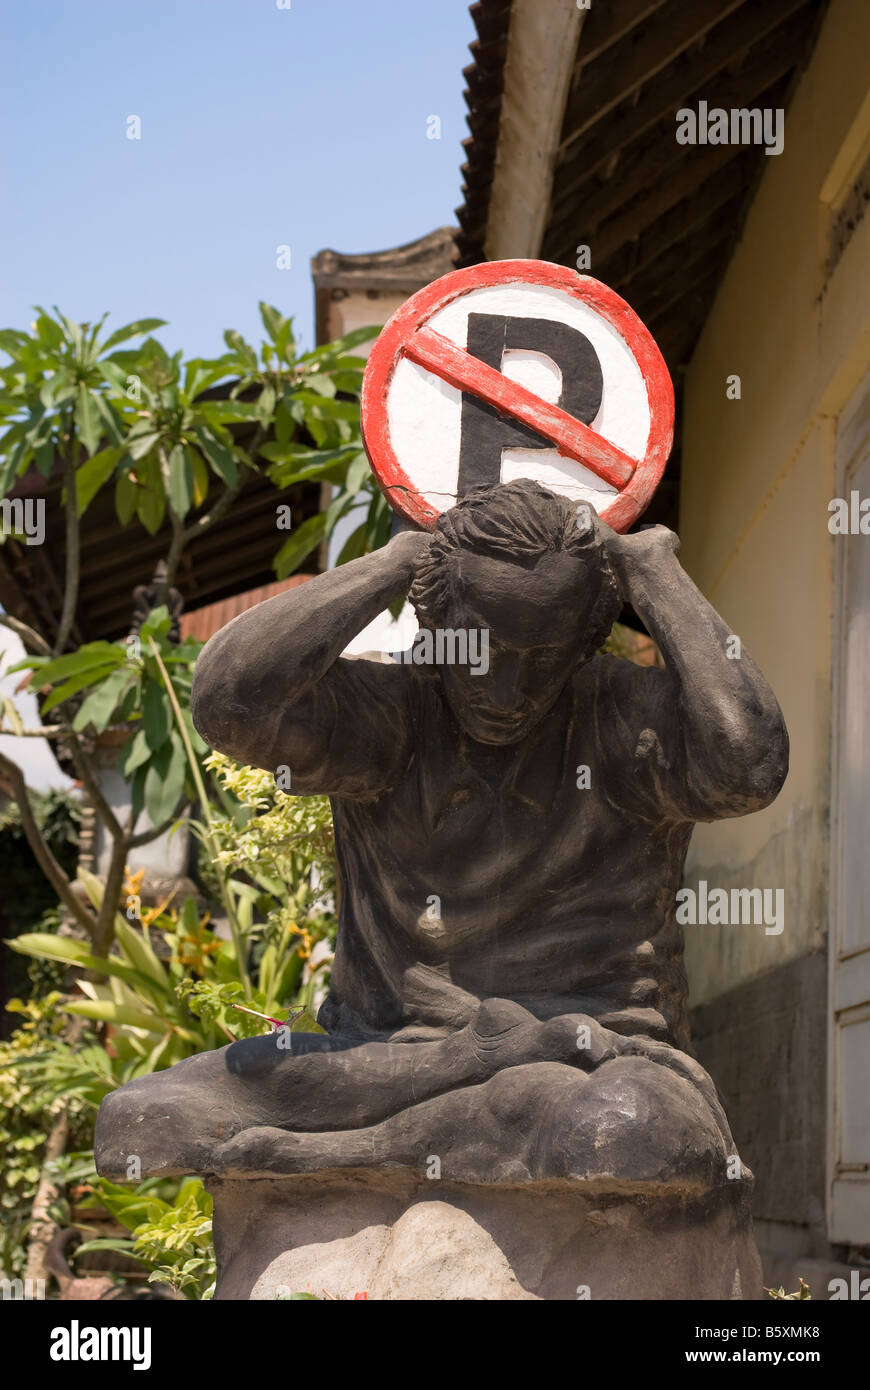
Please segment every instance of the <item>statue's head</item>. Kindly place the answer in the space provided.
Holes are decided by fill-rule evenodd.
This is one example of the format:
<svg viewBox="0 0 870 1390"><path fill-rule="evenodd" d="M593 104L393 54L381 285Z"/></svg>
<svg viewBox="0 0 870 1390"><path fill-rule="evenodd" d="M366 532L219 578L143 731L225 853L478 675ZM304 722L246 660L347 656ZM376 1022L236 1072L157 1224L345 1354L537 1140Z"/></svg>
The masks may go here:
<svg viewBox="0 0 870 1390"><path fill-rule="evenodd" d="M487 744L517 743L552 708L576 667L592 655L606 637L622 605L593 509L551 493L531 480L520 481L475 489L438 519L429 551L419 567L409 596L424 629L488 633L488 667L445 663L436 668L454 716L471 738Z"/></svg>

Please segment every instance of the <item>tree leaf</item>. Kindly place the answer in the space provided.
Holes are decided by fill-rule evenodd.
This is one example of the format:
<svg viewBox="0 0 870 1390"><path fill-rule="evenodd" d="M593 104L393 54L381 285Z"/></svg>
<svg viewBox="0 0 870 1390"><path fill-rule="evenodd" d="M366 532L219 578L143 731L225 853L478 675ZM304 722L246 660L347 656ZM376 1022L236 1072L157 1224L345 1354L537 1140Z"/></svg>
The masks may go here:
<svg viewBox="0 0 870 1390"><path fill-rule="evenodd" d="M131 666L113 672L84 702L77 713L73 722L74 729L80 733L91 723L97 732L103 732L110 722L119 701L127 685L135 674Z"/></svg>
<svg viewBox="0 0 870 1390"><path fill-rule="evenodd" d="M125 659L125 652L119 645L100 640L80 646L78 650L40 665L36 668L30 682L31 688L39 688L45 685L53 685L83 671L93 671L102 666L117 667L123 664Z"/></svg>
<svg viewBox="0 0 870 1390"><path fill-rule="evenodd" d="M158 318L146 318L132 322L117 330L102 344L102 352L104 353L133 337L148 333L157 328L164 326L168 322Z"/></svg>
<svg viewBox="0 0 870 1390"><path fill-rule="evenodd" d="M256 371L258 364L257 354L253 347L245 341L240 333L235 330L226 330L223 336L225 342L232 352L236 354L250 371Z"/></svg>
<svg viewBox="0 0 870 1390"><path fill-rule="evenodd" d="M237 480L237 468L235 460L229 447L209 429L202 427L194 431L202 452L214 470L228 486L234 486Z"/></svg>
<svg viewBox="0 0 870 1390"><path fill-rule="evenodd" d="M368 524L365 520L350 535L344 545L335 563L337 567L351 560L359 558L366 553L368 532Z"/></svg>
<svg viewBox="0 0 870 1390"><path fill-rule="evenodd" d="M192 716L189 709L182 707L181 712L185 727L192 746L195 752L204 755L208 754L210 751L209 745L203 740L193 725Z"/></svg>
<svg viewBox="0 0 870 1390"><path fill-rule="evenodd" d="M65 399L69 399L76 394L77 386L74 379L67 370L59 369L46 379L41 386L39 394L40 401L47 407L62 404Z"/></svg>
<svg viewBox="0 0 870 1390"><path fill-rule="evenodd" d="M305 379L306 389L318 395L331 398L335 397L337 389L336 385L331 376L324 372L308 374Z"/></svg>
<svg viewBox="0 0 870 1390"><path fill-rule="evenodd" d="M166 498L162 476L156 457L151 455L143 461L136 473L141 483L137 495L137 516L150 535L154 535L160 530L165 514Z"/></svg>
<svg viewBox="0 0 870 1390"><path fill-rule="evenodd" d="M75 356L80 359L82 355L84 326L74 323L63 315L55 304L53 308L57 318L63 326L68 339L73 348Z"/></svg>
<svg viewBox="0 0 870 1390"><path fill-rule="evenodd" d="M33 306L37 309L36 329L39 340L55 352L62 347L64 340L63 330L54 319L38 306Z"/></svg>
<svg viewBox="0 0 870 1390"><path fill-rule="evenodd" d="M120 1004L110 1000L87 1000L63 1005L64 1011L83 1017L106 1023L137 1028L152 1033L163 1035L166 1030L166 1024L163 1018L158 1015L143 1012L125 1004Z"/></svg>
<svg viewBox="0 0 870 1390"><path fill-rule="evenodd" d="M169 458L169 500L174 513L180 518L184 518L189 510L192 502L194 483L193 469L187 451L180 445L176 445L171 451Z"/></svg>
<svg viewBox="0 0 870 1390"><path fill-rule="evenodd" d="M147 764L137 767L133 777L131 792L131 825L135 827L144 808L144 786L148 768Z"/></svg>
<svg viewBox="0 0 870 1390"><path fill-rule="evenodd" d="M134 735L121 751L119 758L119 768L124 778L129 779L136 770L148 761L151 756L151 751L146 737L144 728L139 728Z"/></svg>
<svg viewBox="0 0 870 1390"><path fill-rule="evenodd" d="M187 767L185 751L177 732L173 730L170 739L164 743L152 759L145 775L144 788L144 807L153 825L158 825L173 813L182 795Z"/></svg>
<svg viewBox="0 0 870 1390"><path fill-rule="evenodd" d="M132 928L124 918L119 915L116 924L116 940L129 965L151 980L160 993L167 995L174 1001L176 997L168 972L155 953L144 936Z"/></svg>
<svg viewBox="0 0 870 1390"><path fill-rule="evenodd" d="M116 1238L96 1238L84 1242L76 1247L74 1254L76 1258L81 1254L102 1251L115 1251L136 1259L140 1258L134 1253L134 1243L132 1239Z"/></svg>
<svg viewBox="0 0 870 1390"><path fill-rule="evenodd" d="M192 446L185 446L185 451L191 467L193 480L193 504L198 507L204 502L208 494L209 482L208 469L201 455Z"/></svg>
<svg viewBox="0 0 870 1390"><path fill-rule="evenodd" d="M289 444L294 432L294 422L283 400L279 404L275 413L274 424L275 439L278 447L285 447Z"/></svg>
<svg viewBox="0 0 870 1390"><path fill-rule="evenodd" d="M136 511L138 496L138 489L136 484L126 471L118 477L115 489L115 505L116 513L121 524L126 526L132 518Z"/></svg>
<svg viewBox="0 0 870 1390"><path fill-rule="evenodd" d="M112 445L119 446L123 439L123 433L120 422L108 400L102 393L95 392L92 398L103 423L106 434Z"/></svg>
<svg viewBox="0 0 870 1390"><path fill-rule="evenodd" d="M137 499L137 514L142 524L150 535L155 535L160 529L165 514L166 500L163 492L152 489L140 489Z"/></svg>
<svg viewBox="0 0 870 1390"><path fill-rule="evenodd" d="M22 348L28 344L29 340L28 335L20 330L5 329L0 331L0 349L14 358L18 356Z"/></svg>
<svg viewBox="0 0 870 1390"><path fill-rule="evenodd" d="M100 488L111 476L121 456L121 450L116 447L110 447L90 456L76 471L76 495L78 516L82 515Z"/></svg>
<svg viewBox="0 0 870 1390"><path fill-rule="evenodd" d="M162 686L149 680L145 685L142 704L143 710L143 730L148 747L152 753L158 751L168 739L172 722L171 708Z"/></svg>
<svg viewBox="0 0 870 1390"><path fill-rule="evenodd" d="M203 420L210 424L223 424L238 423L251 420L258 419L262 413L259 402L247 402L228 400L217 400L198 403L198 411Z"/></svg>
<svg viewBox="0 0 870 1390"><path fill-rule="evenodd" d="M290 535L275 557L273 564L278 579L283 579L292 574L307 557L319 544L326 532L326 515L321 513L308 519Z"/></svg>
<svg viewBox="0 0 870 1390"><path fill-rule="evenodd" d="M368 458L364 452L360 452L349 466L345 483L346 490L354 497L358 495L366 479L372 476Z"/></svg>
<svg viewBox="0 0 870 1390"><path fill-rule="evenodd" d="M317 416L328 419L343 420L359 424L360 408L357 402L340 401L318 393L308 388L297 392L297 398L306 408L306 421L312 412Z"/></svg>
<svg viewBox="0 0 870 1390"><path fill-rule="evenodd" d="M45 478L49 477L53 469L55 457L55 444L53 438L49 437L34 449L34 459L39 473Z"/></svg>
<svg viewBox="0 0 870 1390"><path fill-rule="evenodd" d="M56 707L72 696L88 686L107 677L113 670L115 666L103 666L95 670L91 669L81 672L54 689L42 704L41 713L43 718Z"/></svg>
<svg viewBox="0 0 870 1390"><path fill-rule="evenodd" d="M129 434L127 440L128 453L133 460L137 461L149 454L160 439L160 433L151 429L137 433L138 427L137 425Z"/></svg>
<svg viewBox="0 0 870 1390"><path fill-rule="evenodd" d="M85 384L81 382L79 386L75 409L75 420L77 432L89 455L96 454L100 440L100 417L92 396Z"/></svg>
<svg viewBox="0 0 870 1390"><path fill-rule="evenodd" d="M0 496L5 496L17 476L20 467L26 460L25 456L31 452L25 438L21 438L12 450L0 470Z"/></svg>
<svg viewBox="0 0 870 1390"><path fill-rule="evenodd" d="M225 359L208 360L204 359L191 359L185 365L184 389L185 395L192 400L220 380L228 375L227 365Z"/></svg>
<svg viewBox="0 0 870 1390"><path fill-rule="evenodd" d="M278 338L282 328L287 321L276 308L263 301L259 301L259 310L264 327L271 341L277 344Z"/></svg>
<svg viewBox="0 0 870 1390"><path fill-rule="evenodd" d="M151 985L149 978L138 970L114 957L104 958L92 954L86 943L75 939L59 937L52 933L24 933L5 942L11 949L23 955L75 965L86 970L91 970L120 979L132 988Z"/></svg>

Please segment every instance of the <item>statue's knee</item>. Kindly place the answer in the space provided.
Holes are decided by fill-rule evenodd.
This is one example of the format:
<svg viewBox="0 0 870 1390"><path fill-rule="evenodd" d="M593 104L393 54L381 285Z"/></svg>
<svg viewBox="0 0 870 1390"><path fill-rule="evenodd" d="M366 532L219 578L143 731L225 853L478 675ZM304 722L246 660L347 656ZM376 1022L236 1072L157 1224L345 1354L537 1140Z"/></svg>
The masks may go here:
<svg viewBox="0 0 870 1390"><path fill-rule="evenodd" d="M103 1101L97 1116L94 1151L97 1171L104 1176L121 1181L135 1181L147 1175L195 1172L208 1145L228 1139L238 1126L220 1080L224 1070L220 1052L198 1054L166 1070L144 1076L111 1093Z"/></svg>
<svg viewBox="0 0 870 1390"><path fill-rule="evenodd" d="M696 1087L668 1069L641 1057L624 1057L606 1063L588 1079L582 1091L569 1097L569 1105L553 1116L549 1135L552 1162L566 1176L610 1176L631 1181L695 1180L709 1185L723 1176L727 1157L723 1137L707 1102Z"/></svg>
<svg viewBox="0 0 870 1390"><path fill-rule="evenodd" d="M491 1078L483 1088L488 1113L500 1123L514 1123L529 1131L537 1130L553 1104L570 1107L570 1096L587 1081L571 1069L557 1062L541 1061L504 1069Z"/></svg>

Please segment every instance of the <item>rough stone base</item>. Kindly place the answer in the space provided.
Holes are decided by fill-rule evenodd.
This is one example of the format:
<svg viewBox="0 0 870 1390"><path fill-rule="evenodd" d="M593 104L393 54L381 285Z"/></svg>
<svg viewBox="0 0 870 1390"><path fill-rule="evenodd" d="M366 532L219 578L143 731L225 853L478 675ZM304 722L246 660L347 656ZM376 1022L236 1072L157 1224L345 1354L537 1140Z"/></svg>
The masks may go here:
<svg viewBox="0 0 870 1390"><path fill-rule="evenodd" d="M269 1300L301 1291L339 1299L446 1300L665 1300L762 1298L761 1269L751 1229L748 1185L738 1181L711 1192L689 1193L672 1189L593 1191L588 1183L552 1182L518 1186L477 1186L421 1181L401 1172L346 1172L302 1177L209 1181L215 1204L215 1241L219 1270L217 1300Z"/></svg>

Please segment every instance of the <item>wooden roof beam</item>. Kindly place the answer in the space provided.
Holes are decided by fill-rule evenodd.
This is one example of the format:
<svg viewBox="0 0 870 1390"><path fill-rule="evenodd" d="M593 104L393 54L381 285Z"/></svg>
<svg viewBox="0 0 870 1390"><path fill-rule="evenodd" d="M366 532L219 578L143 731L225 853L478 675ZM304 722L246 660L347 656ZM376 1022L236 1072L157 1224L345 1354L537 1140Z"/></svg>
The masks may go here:
<svg viewBox="0 0 870 1390"><path fill-rule="evenodd" d="M608 284L614 285L620 293L631 294L636 281L646 273L653 271L667 258L677 259L683 254L682 247L686 238L698 239L713 236L717 225L737 227L744 200L749 172L738 167L740 161L733 161L726 171L728 182L719 175L707 182L692 197L668 212L648 229L642 238L621 247L609 258L596 267ZM711 201L707 204L701 196L705 188Z"/></svg>
<svg viewBox="0 0 870 1390"><path fill-rule="evenodd" d="M667 139L667 130L660 126L649 132L643 141L629 147L627 166L620 170L620 178L605 187L599 187L587 195L598 225L648 185L655 183L682 161L691 161L694 153L710 146L682 146L676 143L676 122ZM718 86L714 94L708 91L710 104L724 108L763 106L771 87L794 68L800 59L805 39L805 27L795 21L785 27L788 32L788 43L779 32L772 35L768 45L752 53L743 68ZM703 87L683 97L684 104L691 107L700 97ZM585 169L580 187L587 181ZM565 201L560 194L559 203L564 206ZM574 198L578 186L575 181ZM733 150L743 147L728 146Z"/></svg>
<svg viewBox="0 0 870 1390"><path fill-rule="evenodd" d="M643 152L634 163L633 178L627 178L621 186L622 198L615 197L609 186L588 203L597 216L594 227L565 219L560 227L553 229L553 238L563 245L572 235L575 242L585 242L591 246L593 265L599 265L624 243L631 241L671 208L695 193L701 184L748 152L755 166L762 157L759 147L724 145L680 146L674 141L675 158L659 144L656 153L647 158ZM756 95L753 103L765 106L776 106L784 103L788 75ZM613 214L601 220L598 215L601 205ZM794 66L793 56L788 71Z"/></svg>
<svg viewBox="0 0 870 1390"><path fill-rule="evenodd" d="M697 55L684 54L641 91L639 101L613 113L607 122L604 142L595 122L578 143L563 148L556 165L554 211L557 216L560 208L615 152L619 152L660 121L705 95L711 106L727 105L718 93L709 91L709 84L750 54L746 70L756 74L746 82L763 81L753 48L772 31L776 44L799 55L806 41L806 11L814 5L814 0L769 0L761 14L744 5ZM728 83L727 104L745 105L745 92L735 91L740 82ZM560 177L560 169L567 161L570 167L579 166L580 173L573 179Z"/></svg>
<svg viewBox="0 0 870 1390"><path fill-rule="evenodd" d="M716 257L723 267L727 262L731 246L737 234L737 221L717 218L710 222L701 235L686 238L684 243L675 245L646 269L644 275L635 278L628 286L615 286L621 294L624 290L633 308L646 323L670 297L673 286L685 282L695 274L698 266L709 259L712 264Z"/></svg>
<svg viewBox="0 0 870 1390"><path fill-rule="evenodd" d="M592 61L613 44L621 39L639 24L655 14L669 0L608 0L607 4L593 3L584 30L582 48L578 54L575 75L580 72L581 68Z"/></svg>
<svg viewBox="0 0 870 1390"><path fill-rule="evenodd" d="M683 370L688 364L692 351L706 319L710 304L723 275L723 267L713 269L706 278L684 287L684 293L655 315L652 324L661 325L655 328L650 326L672 374Z"/></svg>
<svg viewBox="0 0 870 1390"><path fill-rule="evenodd" d="M566 109L560 152L571 145L593 124L622 103L639 87L672 62L731 13L739 8L747 0L693 0L670 8L640 35L632 31L586 74L582 69Z"/></svg>
<svg viewBox="0 0 870 1390"><path fill-rule="evenodd" d="M712 277L721 277L728 263L730 246L734 239L735 229L726 226L714 242L700 244L687 253L683 265L663 271L660 282L654 277L648 278L641 291L639 286L632 294L632 306L648 326L666 318L673 308L695 284L705 283Z"/></svg>

